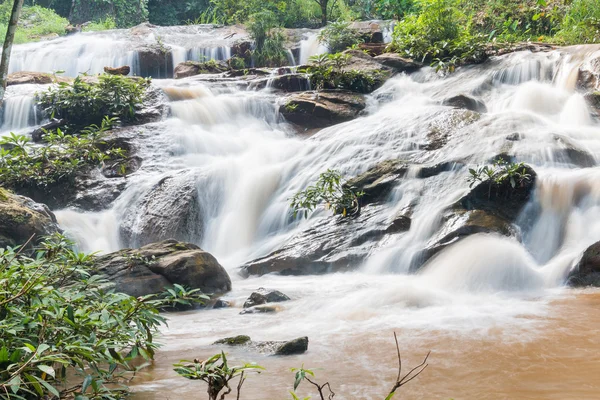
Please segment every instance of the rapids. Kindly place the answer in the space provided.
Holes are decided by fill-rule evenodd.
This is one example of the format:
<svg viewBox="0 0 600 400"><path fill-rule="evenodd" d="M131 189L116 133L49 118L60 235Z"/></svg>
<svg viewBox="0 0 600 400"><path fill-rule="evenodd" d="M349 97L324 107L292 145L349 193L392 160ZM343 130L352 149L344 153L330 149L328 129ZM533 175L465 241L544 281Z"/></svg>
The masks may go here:
<svg viewBox="0 0 600 400"><path fill-rule="evenodd" d="M307 335L311 343L307 355L283 359L232 349L231 358L261 363L269 371L247 381L247 399L283 399L293 383L290 367L318 367L317 376L330 380L339 398L382 399L396 372L392 332L397 331L408 363L416 365L431 348L430 368L403 391L405 398L494 398L567 399L590 398L600 387L596 377L600 368L586 361L600 350L600 341L592 332L600 326L597 293L563 289L565 276L586 247L600 239L600 125L575 87L573 72L599 49L595 47L576 47L545 53L518 52L493 59L483 65L462 68L446 78L427 68L411 75L397 75L369 97L367 112L359 119L327 128L312 135L300 135L278 114L279 97L272 91L241 90L235 81L213 83L202 79L153 81L170 96L171 118L139 128L147 131L137 147L144 166L128 178L126 191L105 211L93 212L72 209L56 211L60 225L77 241L81 250L107 252L144 243L139 229L144 219L143 199L153 195L157 183L168 177L181 184L193 183L199 199L191 217L196 222L181 239L195 242L214 255L230 271L234 289L223 298L234 303L234 308L173 314L161 340L165 344L154 366L133 384L138 399L193 399L204 386L175 377L170 365L182 358L205 357L218 350L209 343L226 336L246 334L257 340L281 340ZM330 167L350 178L387 159L401 159L416 165L459 162L478 166L505 151L532 165L540 176L534 197L517 222L522 239L475 234L444 251L416 275L408 272L414 259L439 231L443 210L468 192L467 169L458 167L425 180L408 173L378 212L376 220L389 221L402 209L412 210L412 224L409 232L389 236L364 248L366 260L357 271L319 276L266 276L243 279L237 274L240 265L277 249L287 239L330 216L320 210L305 220L291 219L288 199ZM7 93L2 133L37 124L30 97L44 87L10 88ZM279 289L293 298L275 315L238 315L245 298L260 286ZM86 45L63 65L48 61L48 69L99 72L89 65L88 54L99 54L104 65L126 63L127 52L104 53ZM489 111L474 121L465 121L465 113L439 105L442 98L461 93L475 93L484 100ZM447 133L445 145L436 150L424 150L432 129ZM16 65L47 50L16 46ZM580 165L567 155L574 151L587 155L588 165ZM300 62L308 52L320 52L308 36ZM174 201L163 191L164 204ZM107 34L101 40L118 40ZM517 133L519 140L506 140Z"/></svg>

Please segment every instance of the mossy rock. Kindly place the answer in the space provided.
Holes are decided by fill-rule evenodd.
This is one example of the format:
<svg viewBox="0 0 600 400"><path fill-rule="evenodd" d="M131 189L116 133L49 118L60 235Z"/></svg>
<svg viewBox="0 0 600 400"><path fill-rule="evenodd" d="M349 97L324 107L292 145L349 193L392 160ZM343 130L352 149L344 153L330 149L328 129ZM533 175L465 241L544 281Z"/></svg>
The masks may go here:
<svg viewBox="0 0 600 400"><path fill-rule="evenodd" d="M237 336L224 338L224 339L217 340L217 341L212 344L217 345L223 344L231 346L238 346L245 345L251 342L251 338L249 336L245 335L239 335Z"/></svg>

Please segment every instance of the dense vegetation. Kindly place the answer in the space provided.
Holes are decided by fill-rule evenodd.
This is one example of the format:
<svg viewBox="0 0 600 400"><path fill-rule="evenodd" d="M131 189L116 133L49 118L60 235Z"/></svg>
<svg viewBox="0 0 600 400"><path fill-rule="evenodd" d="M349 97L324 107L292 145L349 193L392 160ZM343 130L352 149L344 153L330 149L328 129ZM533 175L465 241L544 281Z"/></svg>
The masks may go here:
<svg viewBox="0 0 600 400"><path fill-rule="evenodd" d="M62 236L56 235L45 240L37 250L30 254L20 249L0 249L0 398L7 400L73 398L80 400L121 398L121 393L127 389L123 384L146 364L140 365L138 358L151 360L157 345L154 339L158 329L166 320L158 312L162 307L201 301L206 298L193 291L171 291L160 296L134 297L110 291L110 286L93 268L94 257L72 251L73 244Z"/></svg>

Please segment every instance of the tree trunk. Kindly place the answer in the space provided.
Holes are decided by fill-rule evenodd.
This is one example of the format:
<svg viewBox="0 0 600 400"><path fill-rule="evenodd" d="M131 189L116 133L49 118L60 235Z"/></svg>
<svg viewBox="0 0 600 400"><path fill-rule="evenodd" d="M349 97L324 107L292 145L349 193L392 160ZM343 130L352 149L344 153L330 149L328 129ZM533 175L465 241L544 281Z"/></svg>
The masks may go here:
<svg viewBox="0 0 600 400"><path fill-rule="evenodd" d="M319 0L319 3L321 7L322 15L322 24L323 26L327 25L328 19L328 0Z"/></svg>
<svg viewBox="0 0 600 400"><path fill-rule="evenodd" d="M3 45L3 49L0 64L0 105L2 104L7 84L7 79L9 63L15 34L24 0L14 0L13 6L10 19L8 26L5 40Z"/></svg>

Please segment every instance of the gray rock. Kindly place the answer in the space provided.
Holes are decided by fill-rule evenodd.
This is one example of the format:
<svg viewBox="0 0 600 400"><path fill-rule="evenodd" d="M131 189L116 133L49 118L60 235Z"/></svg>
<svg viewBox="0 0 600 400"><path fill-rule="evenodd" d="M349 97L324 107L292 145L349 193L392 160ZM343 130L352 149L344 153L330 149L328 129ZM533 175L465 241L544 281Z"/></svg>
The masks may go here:
<svg viewBox="0 0 600 400"><path fill-rule="evenodd" d="M178 242L174 240L166 240L162 242L147 245L138 249L126 249L98 257L95 263L99 272L106 276L116 290L136 297L161 292L175 283L195 289L200 289L206 293L221 293L231 290L231 280L226 271L211 254L204 251L194 244Z"/></svg>
<svg viewBox="0 0 600 400"><path fill-rule="evenodd" d="M585 250L581 258L569 274L567 281L567 285L574 287L582 287L589 286L600 287L600 242L596 242Z"/></svg>
<svg viewBox="0 0 600 400"><path fill-rule="evenodd" d="M275 355L294 355L301 354L305 353L308 349L308 341L309 343L308 337L302 337L287 342L278 347L276 351L275 350Z"/></svg>
<svg viewBox="0 0 600 400"><path fill-rule="evenodd" d="M462 94L459 95L450 97L443 100L442 104L446 106L450 106L456 108L469 110L474 111L479 113L483 113L487 112L487 108L484 102L475 98Z"/></svg>
<svg viewBox="0 0 600 400"><path fill-rule="evenodd" d="M215 345L224 344L230 346L240 346L249 344L251 342L251 338L249 336L245 335L237 335L239 336L230 337L218 340L212 344Z"/></svg>
<svg viewBox="0 0 600 400"><path fill-rule="evenodd" d="M248 308L268 303L281 302L291 300L288 296L277 290L272 290L263 288L259 288L259 289L251 294L244 304L243 308Z"/></svg>
<svg viewBox="0 0 600 400"><path fill-rule="evenodd" d="M384 65L393 69L397 72L403 72L410 73L418 70L423 67L423 64L415 61L411 59L402 57L396 53L385 53L374 57L374 59Z"/></svg>
<svg viewBox="0 0 600 400"><path fill-rule="evenodd" d="M260 306L255 306L247 308L246 308L240 312L240 315L253 314L277 313L280 309L281 308L275 305L258 305Z"/></svg>

